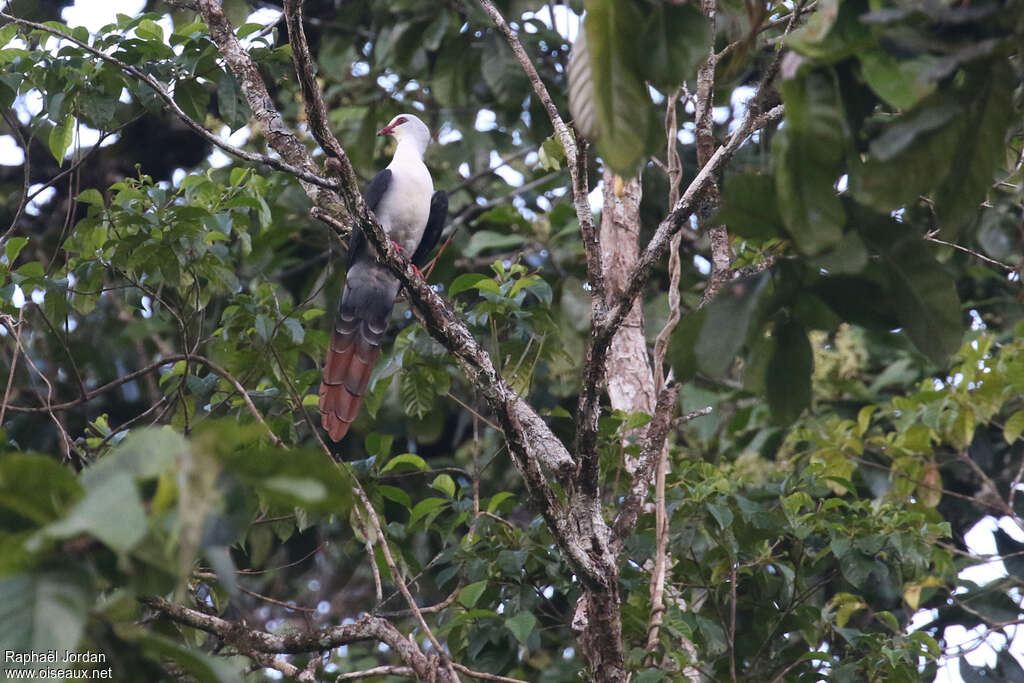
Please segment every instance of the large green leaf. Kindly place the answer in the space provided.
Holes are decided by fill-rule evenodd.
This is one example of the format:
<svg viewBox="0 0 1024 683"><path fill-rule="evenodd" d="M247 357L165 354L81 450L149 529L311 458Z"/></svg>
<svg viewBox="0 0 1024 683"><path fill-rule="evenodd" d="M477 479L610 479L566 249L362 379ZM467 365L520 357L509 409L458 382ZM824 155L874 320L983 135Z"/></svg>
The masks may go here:
<svg viewBox="0 0 1024 683"><path fill-rule="evenodd" d="M217 453L226 473L230 473L248 487L255 488L266 502L285 508L297 507L312 511L345 514L351 505L351 476L346 468L334 462L320 450L299 448L284 450L264 446L250 447L225 453ZM225 512L229 514L244 507L240 501L231 505ZM230 425L219 426L220 430L229 429Z"/></svg>
<svg viewBox="0 0 1024 683"><path fill-rule="evenodd" d="M861 13L865 8L863 3L839 0L821 0L817 9L804 26L793 32L786 40L786 45L803 55L828 63L835 63L849 56L859 54L872 45L875 40L870 30L861 20Z"/></svg>
<svg viewBox="0 0 1024 683"><path fill-rule="evenodd" d="M34 652L42 654L55 649L61 654L66 650L76 650L93 600L85 574L78 571L66 570L14 575L0 578L0 643L5 650L22 653Z"/></svg>
<svg viewBox="0 0 1024 683"><path fill-rule="evenodd" d="M175 471L177 462L188 453L188 444L184 437L169 427L134 429L112 452L82 472L82 484L90 488L98 486L100 482L108 478L122 474L128 474L140 480L148 480L157 477L163 473Z"/></svg>
<svg viewBox="0 0 1024 683"><path fill-rule="evenodd" d="M879 283L868 277L849 275L839 275L822 278L813 285L813 291L842 319L860 326L881 331L890 330L899 326L899 321L892 307L891 299L885 295L885 291Z"/></svg>
<svg viewBox="0 0 1024 683"><path fill-rule="evenodd" d="M83 534L91 535L113 549L122 552L130 550L144 537L147 528L146 515L141 503L135 482L130 474L122 472L113 474L101 480L87 491L84 497L69 512L66 517L47 526L40 532L42 538L63 539Z"/></svg>
<svg viewBox="0 0 1024 683"><path fill-rule="evenodd" d="M863 163L851 163L849 189L856 199L879 211L890 211L907 205L922 195L928 194L938 181L947 175L953 160L953 151L963 128L962 119L954 116L938 129L917 134L900 154L884 162L873 156Z"/></svg>
<svg viewBox="0 0 1024 683"><path fill-rule="evenodd" d="M75 125L75 117L68 115L58 124L51 129L48 138L48 146L55 159L62 165L67 151L73 140Z"/></svg>
<svg viewBox="0 0 1024 683"><path fill-rule="evenodd" d="M765 371L765 392L773 417L782 423L789 423L796 419L805 408L810 405L811 393L811 373L813 369L813 354L804 326L797 320L791 318L777 324L773 330L774 350Z"/></svg>
<svg viewBox="0 0 1024 683"><path fill-rule="evenodd" d="M12 453L0 458L0 506L9 509L34 522L41 525L58 519L65 507L80 496L82 489L71 470L50 457L32 454ZM40 495L44 490L47 495Z"/></svg>
<svg viewBox="0 0 1024 683"><path fill-rule="evenodd" d="M769 279L769 275L762 274L727 284L709 306L695 346L695 351L698 368L712 376L721 376L727 371L745 342L752 318Z"/></svg>
<svg viewBox="0 0 1024 683"><path fill-rule="evenodd" d="M633 0L596 0L587 4L588 9L583 28L587 35L587 45L590 58L599 134L598 149L605 162L620 175L628 175L643 155L649 134L649 118L647 114L649 99L643 83L636 69L637 50L643 49L643 32L644 18Z"/></svg>
<svg viewBox="0 0 1024 683"><path fill-rule="evenodd" d="M709 23L696 4L659 3L647 12L646 31L643 40L643 60L640 66L640 76L667 93L671 93L685 81L694 79L700 62L707 57L709 42Z"/></svg>
<svg viewBox="0 0 1024 683"><path fill-rule="evenodd" d="M844 155L845 122L832 79L827 72L817 71L787 80L781 87L786 107L786 126L773 138L772 153L775 170L779 212L797 247L806 255L819 253L838 243L842 237L846 217L834 187Z"/></svg>
<svg viewBox="0 0 1024 683"><path fill-rule="evenodd" d="M912 59L898 59L879 49L859 55L861 66L861 72L871 89L880 97L895 108L908 110L935 90L936 82L928 77L929 72L935 68L936 59L926 54Z"/></svg>
<svg viewBox="0 0 1024 683"><path fill-rule="evenodd" d="M890 292L896 312L908 335L917 348L939 366L947 365L950 357L960 347L963 331L963 322L955 280L934 258L923 241L908 242L884 253L884 263L890 275L892 286Z"/></svg>
<svg viewBox="0 0 1024 683"><path fill-rule="evenodd" d="M881 271L890 283L885 295L892 305L900 324L916 347L937 365L944 367L961 345L963 325L960 303L954 278L934 259L933 251L914 229L887 216L870 213L851 205L859 232L872 250L881 254Z"/></svg>
<svg viewBox="0 0 1024 683"><path fill-rule="evenodd" d="M979 206L996 180L995 174L1005 159L1007 129L1020 122L1021 113L1014 107L1013 82L1007 63L1000 58L987 65L992 71L975 71L971 74L981 86L968 98L969 109L964 120L963 134L953 152L954 163L945 179L935 192L935 212L939 226L950 236L955 236L960 228L975 217Z"/></svg>
<svg viewBox="0 0 1024 683"><path fill-rule="evenodd" d="M766 239L782 235L785 231L778 211L775 178L770 175L754 173L741 173L727 177L722 200L722 207L710 223L724 223L731 234L754 239Z"/></svg>

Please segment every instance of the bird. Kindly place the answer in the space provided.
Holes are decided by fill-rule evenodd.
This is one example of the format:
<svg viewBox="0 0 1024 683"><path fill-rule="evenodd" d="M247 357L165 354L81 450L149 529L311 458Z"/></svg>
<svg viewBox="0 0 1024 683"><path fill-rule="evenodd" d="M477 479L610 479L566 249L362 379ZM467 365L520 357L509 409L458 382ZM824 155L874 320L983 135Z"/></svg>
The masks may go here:
<svg viewBox="0 0 1024 683"><path fill-rule="evenodd" d="M319 397L321 424L333 441L341 441L356 418L374 366L378 358L400 283L374 256L374 248L367 243L360 230L353 230L348 249L346 278L322 373ZM391 163L372 178L364 198L392 242L401 251L412 254L412 262L417 271L439 240L448 211L448 196L444 190L434 191L432 178L422 158L431 139L430 129L414 114L398 114L376 135L395 137L397 144Z"/></svg>

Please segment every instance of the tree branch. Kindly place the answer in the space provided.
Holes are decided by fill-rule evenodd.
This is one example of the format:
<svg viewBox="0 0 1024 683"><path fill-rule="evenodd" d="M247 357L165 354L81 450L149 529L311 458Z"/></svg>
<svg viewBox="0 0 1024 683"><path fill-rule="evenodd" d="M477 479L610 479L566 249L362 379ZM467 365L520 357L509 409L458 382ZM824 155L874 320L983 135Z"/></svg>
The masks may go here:
<svg viewBox="0 0 1024 683"><path fill-rule="evenodd" d="M617 548L621 548L635 527L641 507L651 485L656 463L660 458L669 430L672 425L672 412L679 395L680 385L672 383L663 388L659 395L652 420L647 429L639 462L639 468L634 476L631 491L621 505L613 525L613 531Z"/></svg>
<svg viewBox="0 0 1024 683"><path fill-rule="evenodd" d="M761 116L757 111L756 95L742 122L725 144L719 147L683 193L678 203L659 225L654 235L641 255L629 281L629 286L604 319L598 322L600 329L595 341L594 357L602 362L612 335L624 318L633 302L649 281L655 267L665 255L672 237L682 229L713 182L715 176L731 158L750 134L755 130L754 124L767 125L781 119L784 112L783 105L778 105Z"/></svg>
<svg viewBox="0 0 1024 683"><path fill-rule="evenodd" d="M427 679L432 673L439 674L428 657L423 653L393 625L383 618L364 614L352 623L311 632L293 632L279 635L248 627L240 623L175 604L159 597L146 597L139 600L163 616L175 622L211 633L248 656L261 654L270 655L322 652L344 645L369 640L381 642L389 646L405 664L412 668L417 677Z"/></svg>
<svg viewBox="0 0 1024 683"><path fill-rule="evenodd" d="M302 0L285 0L283 7L286 21L294 66L302 91L306 114L306 118L313 136L328 156L334 159L338 166L337 170L343 181L354 188L358 185L358 180L345 151L329 127L328 122L327 108L320 90L316 83L313 60L310 53L303 27Z"/></svg>
<svg viewBox="0 0 1024 683"><path fill-rule="evenodd" d="M592 306L595 314L601 313L605 304L604 281L600 256L600 243L589 204L586 162L586 147L584 142L577 143L572 133L561 117L552 99L520 40L491 0L477 0L506 39L548 115L556 134L564 149L572 183L573 199L586 256L588 276L592 290Z"/></svg>
<svg viewBox="0 0 1024 683"><path fill-rule="evenodd" d="M93 56L114 66L148 85L165 105L191 129L212 144L229 154L249 162L265 165L294 175L305 182L330 190L338 189L337 183L323 178L316 173L316 167L311 162L300 166L268 156L247 151L229 144L189 117L174 100L168 90L154 77L116 58L106 54L78 40L69 34L53 27L23 19L0 11L0 17L14 23L59 37L81 48Z"/></svg>

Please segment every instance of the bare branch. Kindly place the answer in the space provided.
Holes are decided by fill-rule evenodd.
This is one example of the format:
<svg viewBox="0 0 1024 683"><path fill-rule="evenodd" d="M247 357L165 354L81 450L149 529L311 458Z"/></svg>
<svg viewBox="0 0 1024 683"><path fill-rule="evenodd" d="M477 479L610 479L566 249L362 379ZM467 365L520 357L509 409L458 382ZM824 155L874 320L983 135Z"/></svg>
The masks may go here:
<svg viewBox="0 0 1024 683"><path fill-rule="evenodd" d="M286 20L293 61L303 95L307 121L313 135L325 153L340 163L342 180L354 186L357 184L357 179L345 152L328 125L327 107L315 79L314 66L303 27L302 0L284 0L284 16Z"/></svg>
<svg viewBox="0 0 1024 683"><path fill-rule="evenodd" d="M335 681L345 681L384 675L397 676L414 677L415 673L411 667L390 665L384 665L373 667L368 669L351 672L343 673L337 676Z"/></svg>
<svg viewBox="0 0 1024 683"><path fill-rule="evenodd" d="M652 420L648 426L640 459L640 465L634 477L630 493L623 502L613 525L616 547L621 547L634 528L643 502L651 485L655 467L664 446L668 431L672 424L672 413L681 387L677 384L670 384L660 392Z"/></svg>
<svg viewBox="0 0 1024 683"><path fill-rule="evenodd" d="M719 147L709 161L699 172L684 192L678 203L661 223L642 254L630 280L630 285L608 314L604 320L599 322L601 329L596 342L605 350L613 332L621 323L633 302L649 281L655 267L665 255L672 236L681 230L712 183L715 176L754 130L754 122L761 122L765 125L780 120L784 112L783 105L776 106L762 116L756 113L756 96L744 119L725 144Z"/></svg>
<svg viewBox="0 0 1024 683"><path fill-rule="evenodd" d="M1017 268L986 256L961 245L936 238L938 231L936 230L927 233L924 237L926 241L950 247L976 258L984 262L998 267L1009 272L1016 272Z"/></svg>
<svg viewBox="0 0 1024 683"><path fill-rule="evenodd" d="M260 653L271 655L322 652L344 645L362 641L377 641L387 644L405 664L411 667L418 677L427 678L432 669L430 659L388 621L379 617L364 614L352 623L315 631L275 634L247 627L240 623L175 604L159 597L146 597L139 600L163 616L181 624L211 633L248 656Z"/></svg>

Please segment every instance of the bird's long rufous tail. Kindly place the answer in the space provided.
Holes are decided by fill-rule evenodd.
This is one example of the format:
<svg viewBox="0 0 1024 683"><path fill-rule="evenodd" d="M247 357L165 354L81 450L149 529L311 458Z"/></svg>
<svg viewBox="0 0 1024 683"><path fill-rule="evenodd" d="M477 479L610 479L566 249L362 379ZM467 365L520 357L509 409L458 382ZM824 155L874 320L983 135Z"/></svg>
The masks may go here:
<svg viewBox="0 0 1024 683"><path fill-rule="evenodd" d="M322 381L319 392L319 405L322 425L334 442L342 439L357 416L373 369L378 358L393 302L394 294L390 285L370 278L353 277L350 272L342 295L338 316L331 337L322 374Z"/></svg>

